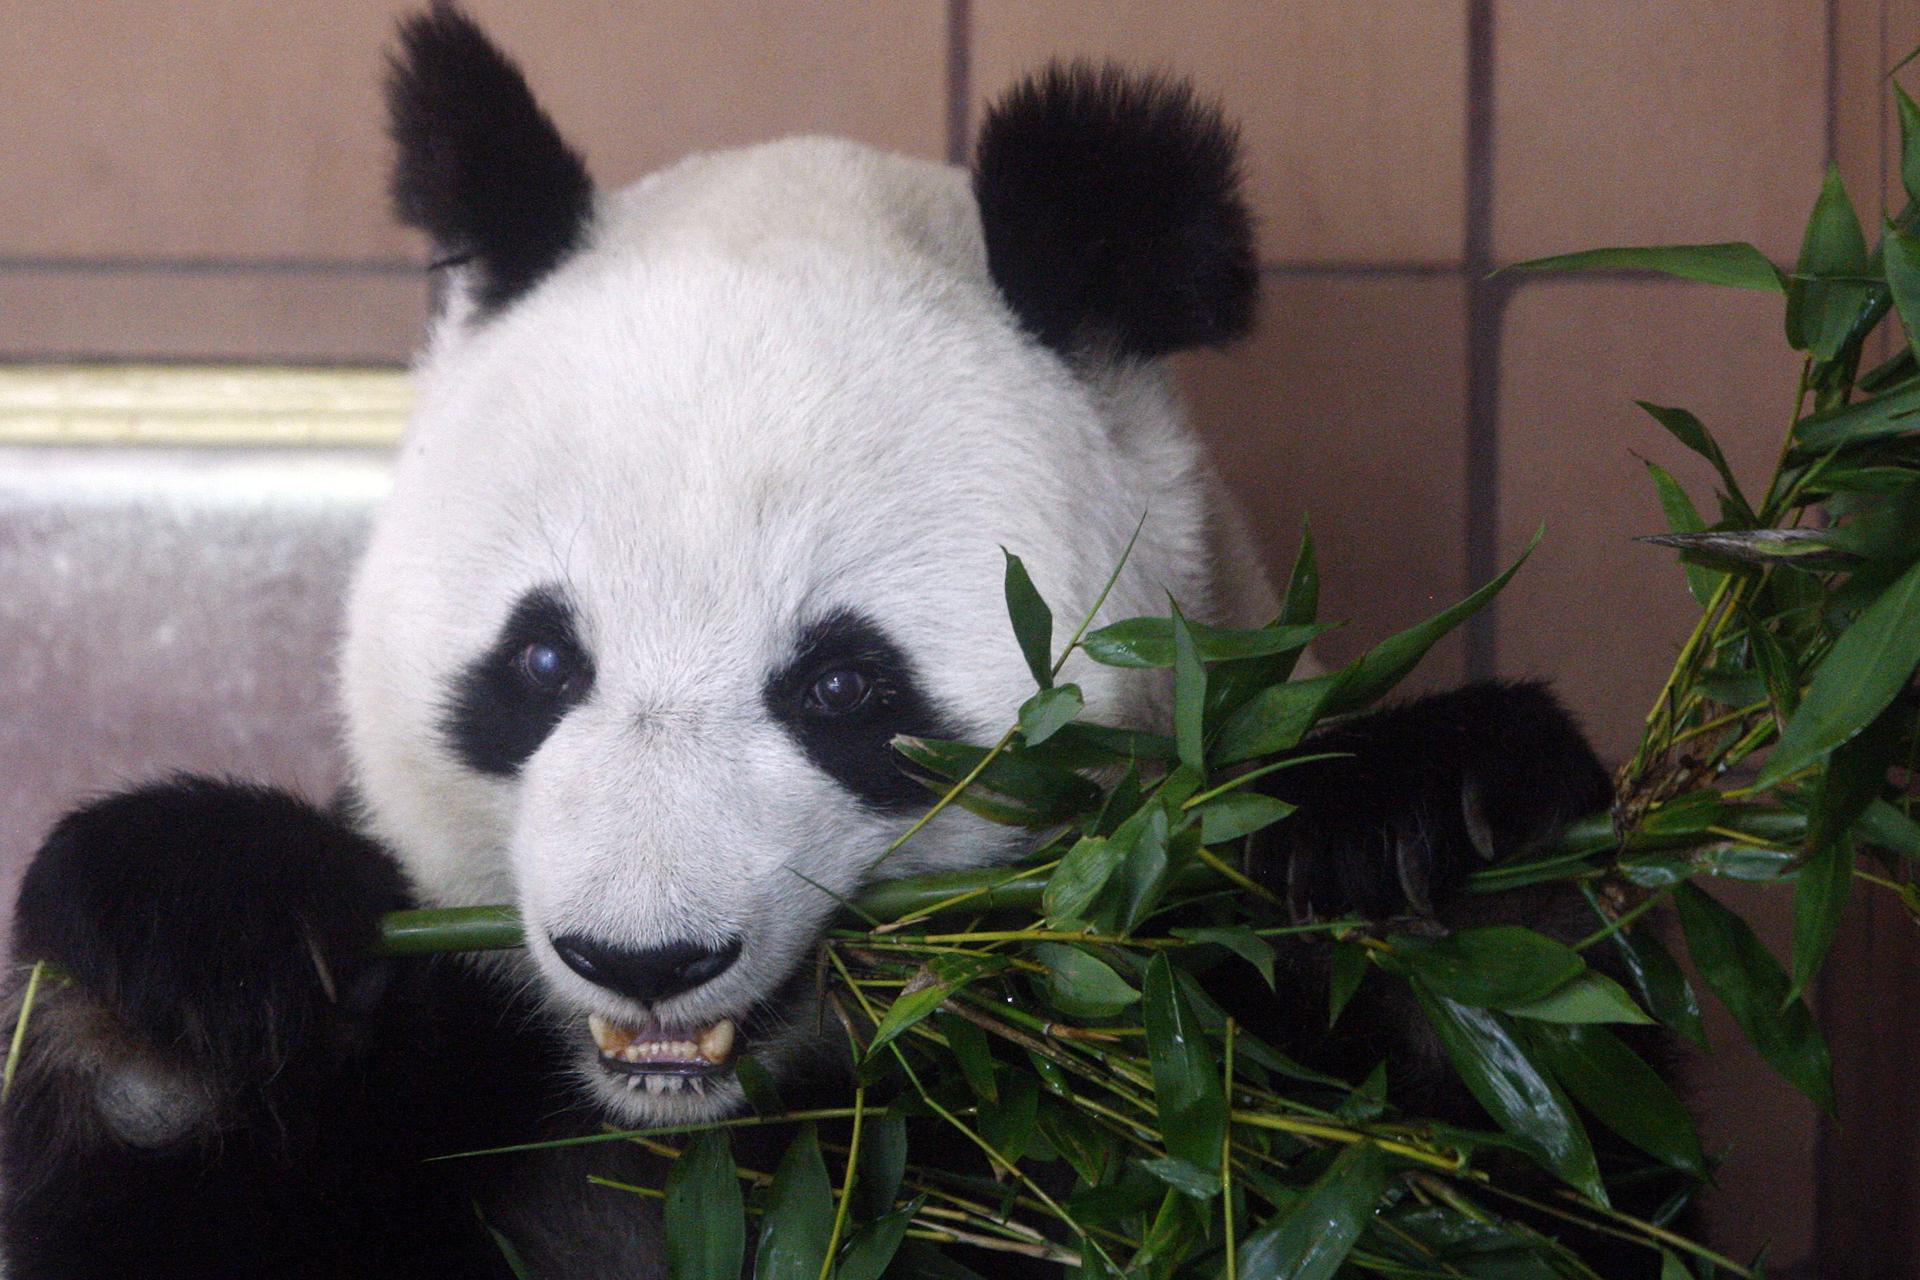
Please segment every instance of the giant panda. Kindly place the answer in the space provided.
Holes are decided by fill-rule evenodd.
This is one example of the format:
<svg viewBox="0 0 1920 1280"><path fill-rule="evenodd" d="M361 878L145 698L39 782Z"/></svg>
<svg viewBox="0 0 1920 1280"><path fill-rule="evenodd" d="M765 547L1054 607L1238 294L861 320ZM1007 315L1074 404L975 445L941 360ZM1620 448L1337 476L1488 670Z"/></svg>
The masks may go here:
<svg viewBox="0 0 1920 1280"><path fill-rule="evenodd" d="M693 157L621 191L599 190L511 63L463 13L441 2L403 24L389 89L398 216L430 237L441 304L417 366L418 402L351 595L339 682L353 782L332 808L242 781L177 776L89 802L58 823L31 865L17 903L14 962L52 961L70 981L42 995L4 1116L4 1245L10 1278L509 1275L494 1232L511 1239L532 1275L578 1279L661 1275L659 1224L648 1200L589 1190L587 1173L656 1183L661 1172L624 1143L425 1165L426 1157L596 1129L719 1119L743 1106L731 1064L750 1051L793 1102L838 1089L844 1068L815 1020L810 958L822 929L928 801L889 747L898 733L987 741L1032 690L1002 602L1002 547L1016 550L1062 616L1087 609L1140 526L1103 618L1163 613L1167 596L1213 623L1260 624L1276 610L1249 541L1171 390L1164 357L1246 332L1260 278L1230 127L1180 83L1083 65L1044 71L987 114L970 171L813 136ZM1480 685L1348 721L1317 744L1335 758L1280 775L1302 808L1252 865L1304 915L1446 914L1465 871L1606 803L1607 777L1568 716L1538 687ZM515 903L528 946L506 961L370 959L377 917L396 907ZM975 867L1018 856L1028 836L955 809L943 813L887 863L886 875ZM1164 675L1068 661L1092 720L1154 728L1171 714ZM1325 1019L1317 988L1269 1013L1276 1034ZM1359 1029L1370 1054L1411 1034L1378 1017Z"/></svg>

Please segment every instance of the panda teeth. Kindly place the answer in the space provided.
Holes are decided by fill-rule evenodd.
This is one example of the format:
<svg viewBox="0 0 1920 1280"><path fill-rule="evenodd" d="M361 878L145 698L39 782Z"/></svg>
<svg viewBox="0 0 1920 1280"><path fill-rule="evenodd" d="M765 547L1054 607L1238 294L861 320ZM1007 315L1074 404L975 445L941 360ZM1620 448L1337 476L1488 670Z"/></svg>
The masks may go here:
<svg viewBox="0 0 1920 1280"><path fill-rule="evenodd" d="M733 1053L737 1029L732 1018L724 1018L705 1028L693 1039L644 1039L641 1032L592 1014L588 1020L590 1033L600 1053L608 1059L630 1064L655 1063L702 1063L715 1066L723 1065Z"/></svg>

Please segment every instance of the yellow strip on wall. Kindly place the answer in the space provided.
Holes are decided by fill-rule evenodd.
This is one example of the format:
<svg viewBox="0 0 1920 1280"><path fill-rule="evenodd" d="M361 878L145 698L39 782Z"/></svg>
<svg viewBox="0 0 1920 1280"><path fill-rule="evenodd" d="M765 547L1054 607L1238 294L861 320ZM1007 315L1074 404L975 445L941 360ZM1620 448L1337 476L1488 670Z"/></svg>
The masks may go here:
<svg viewBox="0 0 1920 1280"><path fill-rule="evenodd" d="M306 446L311 447L390 446L399 439L412 398L406 373L393 369L119 365L0 365L0 445Z"/></svg>

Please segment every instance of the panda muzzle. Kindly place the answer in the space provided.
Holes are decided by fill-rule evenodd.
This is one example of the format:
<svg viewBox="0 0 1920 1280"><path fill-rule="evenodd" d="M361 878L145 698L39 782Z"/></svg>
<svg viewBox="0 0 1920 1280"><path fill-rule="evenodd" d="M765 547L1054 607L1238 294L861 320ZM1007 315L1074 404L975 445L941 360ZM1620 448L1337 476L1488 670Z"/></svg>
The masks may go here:
<svg viewBox="0 0 1920 1280"><path fill-rule="evenodd" d="M704 1028L685 1032L664 1028L641 1030L592 1014L587 1022L604 1068L621 1073L694 1076L718 1073L730 1065L736 1047L737 1029L733 1018L724 1018Z"/></svg>

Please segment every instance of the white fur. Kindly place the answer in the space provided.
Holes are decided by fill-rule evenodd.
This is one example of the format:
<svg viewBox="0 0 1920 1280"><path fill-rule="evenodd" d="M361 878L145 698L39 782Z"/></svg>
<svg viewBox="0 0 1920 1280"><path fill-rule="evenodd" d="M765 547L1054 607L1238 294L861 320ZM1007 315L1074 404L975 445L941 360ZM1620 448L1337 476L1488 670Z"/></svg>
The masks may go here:
<svg viewBox="0 0 1920 1280"><path fill-rule="evenodd" d="M672 1026L741 1012L801 965L836 903L856 891L906 820L874 814L813 765L761 705L762 689L807 623L846 606L873 618L912 660L931 697L981 742L998 737L1033 688L1002 603L1003 546L1021 555L1055 611L1057 644L1095 598L1144 512L1146 525L1103 616L1164 613L1168 593L1200 617L1216 616L1214 572L1233 575L1245 615L1273 601L1252 563L1216 564L1218 529L1238 529L1157 365L1071 367L1023 334L989 279L965 173L833 140L801 139L692 159L600 201L587 246L502 314L476 323L458 300L442 319L418 368L419 404L352 596L342 678L355 776L375 833L397 850L429 904L518 903L543 983L576 1022L591 1010L635 1022L648 1015L560 965L545 939L566 931L633 946L744 934L742 959L713 982L655 1011ZM440 731L449 685L490 644L515 600L541 584L559 584L576 607L596 685L511 781L473 774L450 751ZM939 817L888 865L894 873L982 864L1018 852L1015 834L955 810ZM1082 685L1091 719L1154 726L1166 717L1163 679L1091 665L1076 655L1062 676ZM608 1106L634 1120L683 1120L734 1102L734 1092L632 1093L595 1073ZM800 1010L782 1057L811 1028Z"/></svg>

